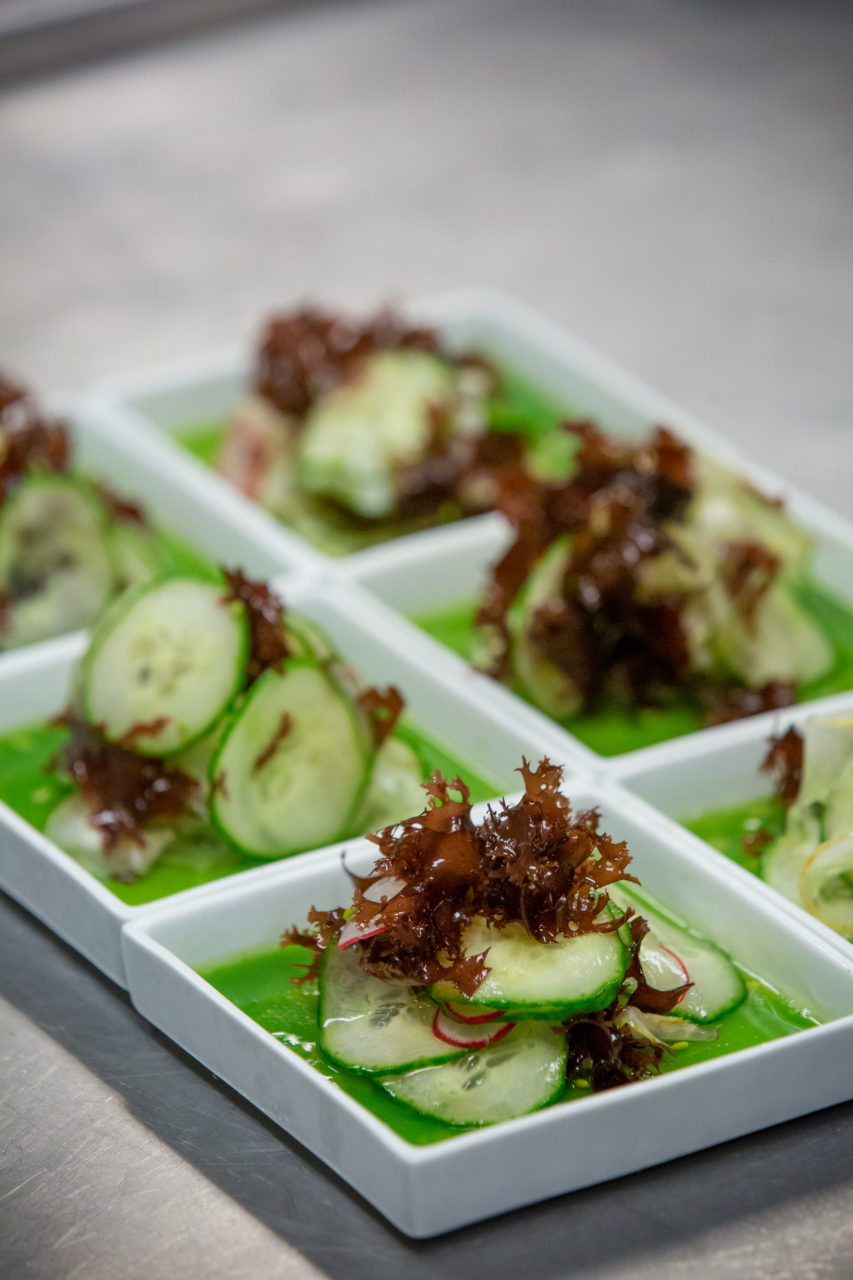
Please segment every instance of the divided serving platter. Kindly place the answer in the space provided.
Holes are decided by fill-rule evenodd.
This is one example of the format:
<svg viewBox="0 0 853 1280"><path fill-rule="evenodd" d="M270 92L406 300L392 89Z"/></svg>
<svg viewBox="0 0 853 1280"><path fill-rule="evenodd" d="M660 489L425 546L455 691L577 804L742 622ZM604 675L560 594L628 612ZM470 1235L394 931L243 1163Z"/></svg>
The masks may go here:
<svg viewBox="0 0 853 1280"><path fill-rule="evenodd" d="M628 841L644 886L684 920L731 951L739 961L828 1022L822 1026L630 1086L575 1101L425 1147L409 1144L233 1005L195 970L276 943L283 928L304 920L309 906L330 907L348 900L352 887L340 860L344 848L348 867L364 873L374 861L375 847L361 840L265 872L192 901L172 903L124 927L123 942L130 995L138 1011L328 1164L406 1234L421 1238L661 1162L851 1098L853 1087L847 1060L853 1046L853 961L798 925L775 901L733 885L718 862L705 859L672 828L659 828L647 809L607 784L592 785L575 775L564 784L577 808L600 806L605 830Z"/></svg>
<svg viewBox="0 0 853 1280"><path fill-rule="evenodd" d="M142 907L129 907L4 806L0 806L0 885L129 991L141 1012L344 1176L403 1231L421 1237L663 1161L853 1097L848 1063L853 1043L853 949L677 824L677 817L761 792L753 771L769 733L821 710L853 709L853 694L832 698L609 759L597 755L545 716L467 665L402 615L436 610L470 597L509 537L504 521L492 514L409 536L334 561L322 556L179 447L169 435L230 410L245 388L250 363L247 348L233 348L100 382L75 409L78 460L149 505L156 520L221 560L258 575L301 570L278 583L288 603L315 618L369 681L399 684L419 725L509 792L521 757L548 755L573 770L565 785L577 805L601 804L605 830L629 840L645 886L669 908L830 1023L776 1042L428 1147L412 1147L247 1018L199 977L192 967L271 942L312 904L333 905L350 889L336 847L274 862ZM816 536L815 576L843 599L853 597L853 526L739 454L707 428L595 352L514 301L488 291L468 291L411 304L410 313L437 326L451 345L479 347L617 436L636 438L656 422L671 426L690 442L786 500L794 517ZM0 732L56 713L66 702L69 672L86 642L78 635L4 655L0 660ZM372 861L373 845L351 840L347 862Z"/></svg>

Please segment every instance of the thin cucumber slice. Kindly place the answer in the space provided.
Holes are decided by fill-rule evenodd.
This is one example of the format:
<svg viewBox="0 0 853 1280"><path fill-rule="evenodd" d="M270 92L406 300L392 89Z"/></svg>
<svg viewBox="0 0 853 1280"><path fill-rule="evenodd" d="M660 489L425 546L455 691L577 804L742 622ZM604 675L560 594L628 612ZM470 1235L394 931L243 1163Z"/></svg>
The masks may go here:
<svg viewBox="0 0 853 1280"><path fill-rule="evenodd" d="M143 843L124 838L108 856L104 850L100 834L91 824L89 810L76 792L65 798L49 815L45 830L46 836L100 880L118 876L136 878L146 873L175 839L175 829L166 827L153 827L143 833Z"/></svg>
<svg viewBox="0 0 853 1280"><path fill-rule="evenodd" d="M743 980L725 953L713 944L697 937L666 919L620 883L609 887L610 898L622 909L631 906L646 920L650 931L640 945L640 959L649 982L653 984L655 976L673 973L671 965L672 956L677 957L693 985L670 1013L675 1016L702 1023L714 1021L740 1004L746 996L746 988ZM662 947L669 955L662 957L655 954ZM662 989L669 989L675 984L668 980Z"/></svg>
<svg viewBox="0 0 853 1280"><path fill-rule="evenodd" d="M715 648L723 665L752 688L758 688L773 680L809 681L818 678L831 668L835 657L832 647L820 628L802 605L792 584L779 577L760 600L753 618L747 620L727 602L719 617Z"/></svg>
<svg viewBox="0 0 853 1280"><path fill-rule="evenodd" d="M427 1064L451 1061L465 1053L464 1049L452 1047L438 1038L432 1030L438 1006L427 996L402 983L386 981L370 976L363 971L352 948L342 950L333 946L323 956L320 979L320 1048L333 1061L359 1074L384 1074L407 1071Z"/></svg>
<svg viewBox="0 0 853 1280"><path fill-rule="evenodd" d="M321 398L306 420L300 439L297 472L299 487L307 493L332 499L368 520L392 516L397 503L397 476L402 465L416 462L424 455L434 426L430 408L447 403L455 394L455 378L452 368L429 353L406 350L380 352L366 360L360 375Z"/></svg>
<svg viewBox="0 0 853 1280"><path fill-rule="evenodd" d="M330 638L321 626L312 619L287 609L285 615L285 624L287 632L294 642L293 646L296 656L310 656L322 663L339 661L339 655Z"/></svg>
<svg viewBox="0 0 853 1280"><path fill-rule="evenodd" d="M84 481L61 475L38 475L22 481L4 501L0 510L0 590L7 601L5 624L0 633L0 650L40 640L90 625L114 590L115 577L107 537L108 529L106 507Z"/></svg>
<svg viewBox="0 0 853 1280"><path fill-rule="evenodd" d="M171 557L156 533L151 529L128 520L114 520L109 532L109 542L118 583L121 590L131 589L166 574L173 567Z"/></svg>
<svg viewBox="0 0 853 1280"><path fill-rule="evenodd" d="M802 868L799 878L799 888L803 905L813 915L845 938L853 939L853 833L848 832L823 843L809 856Z"/></svg>
<svg viewBox="0 0 853 1280"><path fill-rule="evenodd" d="M373 759L352 704L330 675L308 659L289 659L281 671L269 671L260 678L233 715L211 764L212 793L211 816L224 835L237 847L253 857L274 858L315 848L350 834L354 816L368 782Z"/></svg>
<svg viewBox="0 0 853 1280"><path fill-rule="evenodd" d="M497 1043L444 1065L427 1067L381 1081L390 1095L421 1113L457 1126L472 1126L490 1124L518 1117L540 1109L557 1100L565 1085L567 1055L565 1035L542 1022L522 1022Z"/></svg>
<svg viewBox="0 0 853 1280"><path fill-rule="evenodd" d="M578 686L568 673L540 653L530 635L534 614L547 602L560 594L562 579L571 550L572 535L563 535L555 541L535 567L507 616L512 642L512 663L515 674L523 690L537 706L551 716L566 717L578 711L581 699Z"/></svg>
<svg viewBox="0 0 853 1280"><path fill-rule="evenodd" d="M102 728L108 740L125 742L141 754L162 756L177 753L205 735L238 693L244 681L249 639L247 616L241 603L226 600L222 585L186 577L175 577L144 585L120 598L107 612L96 629L82 666L82 689L86 718Z"/></svg>
<svg viewBox="0 0 853 1280"><path fill-rule="evenodd" d="M547 944L536 941L521 924L511 923L500 930L476 919L465 932L464 946L466 955L473 956L487 951L486 964L489 971L471 1001L466 1002L452 982L435 983L431 989L435 999L456 1001L473 1014L479 1008L517 1011L523 1018L561 1021L575 1013L606 1008L615 997L625 974L628 956L617 933L584 934Z"/></svg>
<svg viewBox="0 0 853 1280"><path fill-rule="evenodd" d="M797 815L789 814L788 828L779 838L765 848L761 856L760 875L771 887L799 906L803 905L799 882L800 874L807 859L822 842L822 833L819 818L813 811L806 810Z"/></svg>
<svg viewBox="0 0 853 1280"><path fill-rule="evenodd" d="M379 750L373 768L369 786L354 824L354 829L359 832L382 830L421 812L426 802L426 795L422 788L423 774L416 754L408 744L392 736L387 738Z"/></svg>

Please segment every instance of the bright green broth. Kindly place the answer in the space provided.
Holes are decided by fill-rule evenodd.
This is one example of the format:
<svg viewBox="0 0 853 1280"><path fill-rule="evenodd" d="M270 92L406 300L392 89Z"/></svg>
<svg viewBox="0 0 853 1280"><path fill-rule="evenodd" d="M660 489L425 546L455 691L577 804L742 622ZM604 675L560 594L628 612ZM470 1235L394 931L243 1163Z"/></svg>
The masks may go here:
<svg viewBox="0 0 853 1280"><path fill-rule="evenodd" d="M785 825L785 812L778 800L771 796L757 796L752 799L737 805L707 811L699 815L678 819L685 827L742 867L755 874L760 874L760 857L744 851L744 839L763 828L775 838L783 833Z"/></svg>
<svg viewBox="0 0 853 1280"><path fill-rule="evenodd" d="M71 785L51 767L51 762L67 739L67 730L48 724L37 724L18 729L0 737L0 798L40 832L44 833L49 815L59 802L72 791ZM110 878L104 881L111 892L128 905L139 905L263 864L235 850L212 846L202 841L186 843L166 851L143 876L130 883ZM504 788L498 779L488 780L455 757L408 721L397 726L396 734L410 745L419 759L425 778L436 769L451 777L461 774L471 787L472 800L476 802L496 797Z"/></svg>
<svg viewBox="0 0 853 1280"><path fill-rule="evenodd" d="M318 998L316 981L294 985L292 977L302 974L308 952L297 946L267 948L227 959L200 970L201 976L248 1016L309 1063L408 1142L420 1146L449 1138L463 1130L420 1114L392 1098L368 1078L351 1074L329 1062L318 1048ZM662 1064L664 1073L779 1038L815 1025L817 1020L795 1009L781 994L741 968L748 992L742 1004L719 1021L719 1040L688 1042ZM591 1095L589 1086L569 1081L557 1103L563 1103ZM282 929L299 922L282 919Z"/></svg>
<svg viewBox="0 0 853 1280"><path fill-rule="evenodd" d="M559 723L590 748L604 756L612 756L671 739L704 727L705 721L700 706L686 697L666 707L651 707L630 711L613 707L605 707L594 713L558 719ZM835 653L835 661L830 671L818 679L799 686L799 701L806 701L853 688L853 610L813 583L799 589L800 601L818 620ZM415 616L413 620L435 638L468 661L472 659L474 648L474 620L478 602L464 600L444 609Z"/></svg>

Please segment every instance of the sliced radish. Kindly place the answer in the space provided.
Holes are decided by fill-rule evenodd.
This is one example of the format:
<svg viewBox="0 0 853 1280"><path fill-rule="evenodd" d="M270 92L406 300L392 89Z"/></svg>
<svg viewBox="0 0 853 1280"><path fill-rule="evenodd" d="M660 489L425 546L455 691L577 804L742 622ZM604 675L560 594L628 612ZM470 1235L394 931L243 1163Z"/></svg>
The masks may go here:
<svg viewBox="0 0 853 1280"><path fill-rule="evenodd" d="M366 940L386 930L389 926L380 924L376 925L360 925L353 919L345 923L338 937L338 948L342 950L356 942Z"/></svg>
<svg viewBox="0 0 853 1280"><path fill-rule="evenodd" d="M640 952L643 974L648 984L656 990L661 991L673 990L690 982L690 977L687 969L680 957L672 950L649 935L642 943ZM680 1003L686 993L684 991L676 1003Z"/></svg>
<svg viewBox="0 0 853 1280"><path fill-rule="evenodd" d="M484 1026L479 1027L465 1026L446 1014L440 1006L436 1011L433 1023L433 1033L440 1040L455 1047L474 1049L484 1048L499 1041L513 1029L515 1023L509 1021L491 1022L488 1027Z"/></svg>
<svg viewBox="0 0 853 1280"><path fill-rule="evenodd" d="M719 1038L719 1029L689 1022L682 1018L656 1014L642 1011L629 1004L617 1013L615 1019L616 1025L621 1029L628 1027L632 1033L653 1043L675 1043L691 1041L710 1041Z"/></svg>
<svg viewBox="0 0 853 1280"><path fill-rule="evenodd" d="M443 1001L442 1007L446 1014L455 1021L462 1024L473 1026L491 1022L504 1016L504 1010L494 1010L472 1014L461 1003L452 1001Z"/></svg>
<svg viewBox="0 0 853 1280"><path fill-rule="evenodd" d="M362 893L364 899L373 903L379 904L384 900L389 901L398 895L406 886L406 882L398 877L388 875L368 886Z"/></svg>

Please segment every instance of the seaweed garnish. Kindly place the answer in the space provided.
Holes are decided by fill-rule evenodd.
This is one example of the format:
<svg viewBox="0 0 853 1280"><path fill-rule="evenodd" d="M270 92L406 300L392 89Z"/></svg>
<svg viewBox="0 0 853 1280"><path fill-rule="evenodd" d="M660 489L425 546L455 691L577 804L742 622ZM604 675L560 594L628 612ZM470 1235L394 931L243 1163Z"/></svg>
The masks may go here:
<svg viewBox="0 0 853 1280"><path fill-rule="evenodd" d="M36 471L59 473L67 472L70 461L70 447L67 429L62 422L44 416L28 389L0 372L0 501L11 487L25 476Z"/></svg>
<svg viewBox="0 0 853 1280"><path fill-rule="evenodd" d="M774 778L774 793L778 801L787 809L797 800L802 781L804 753L804 739L795 726L791 725L784 734L772 737L767 751L759 767L760 771Z"/></svg>
<svg viewBox="0 0 853 1280"><path fill-rule="evenodd" d="M57 723L63 723L69 730L69 738L52 766L68 774L89 812L89 823L99 833L104 853L107 857L117 849L123 840L128 840L142 848L146 846L146 826L157 820L175 821L185 813L198 790L198 783L187 774L157 757L143 756L123 745L107 741L98 728L87 723L72 712L67 712ZM135 732L131 729L125 737L132 741Z"/></svg>
<svg viewBox="0 0 853 1280"><path fill-rule="evenodd" d="M291 653L284 618L284 607L282 601L265 582L250 579L239 569L222 569L228 589L224 599L228 601L239 601L245 608L249 625L250 643L246 677L246 688L250 687L265 671L278 667Z"/></svg>
<svg viewBox="0 0 853 1280"><path fill-rule="evenodd" d="M776 679L755 690L734 679L696 669L691 653L689 611L705 589L687 541L679 535L696 489L696 460L691 448L664 426L636 445L609 439L590 420L565 421L562 428L579 440L571 476L554 482L516 471L501 489L498 505L516 532L513 542L494 569L476 621L483 639L484 669L500 680L512 680L509 610L535 568L558 539L568 536L565 561L552 594L531 613L528 637L542 658L566 674L577 694L579 711L590 714L610 701L635 707L666 705L685 693L704 709L711 725L789 704L797 698L793 683ZM780 573L780 557L757 541L729 542L719 568L725 593L747 631L755 627L757 609ZM663 575L669 585L653 587L655 572L670 562L675 567Z"/></svg>
<svg viewBox="0 0 853 1280"><path fill-rule="evenodd" d="M559 789L563 769L544 758L534 770L525 759L521 769L525 792L517 804L490 806L479 826L472 821L469 789L461 779L448 780L436 772L424 786L430 799L423 813L369 837L379 847L379 857L370 876L357 878L349 926L364 931L382 929L356 943L363 968L373 975L419 986L443 979L455 983L464 995L472 997L488 972L485 955L466 956L462 936L473 919L481 918L499 928L518 922L542 943L581 933L614 932L628 917L605 911L608 885L630 878L628 847L600 831L598 811L574 813L567 797ZM308 921L316 926L315 947L320 951L337 939L345 922L342 913L310 912ZM377 903L371 891L383 883L395 890Z"/></svg>

